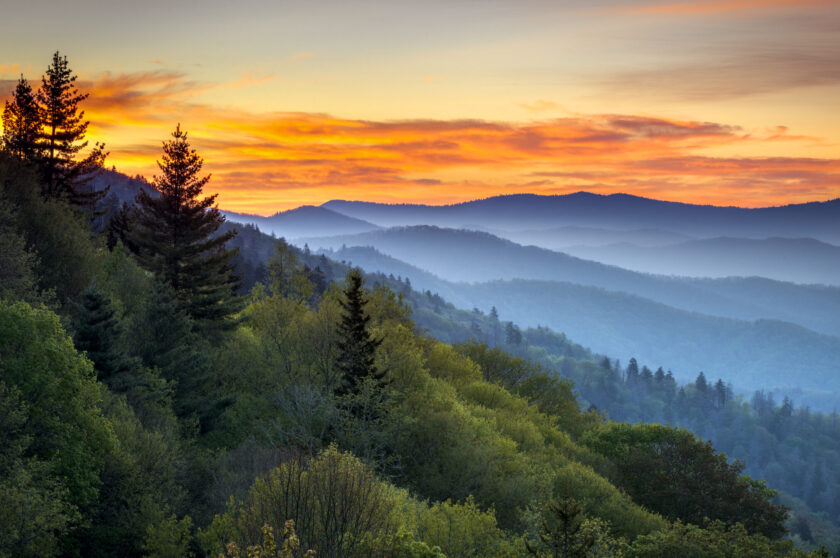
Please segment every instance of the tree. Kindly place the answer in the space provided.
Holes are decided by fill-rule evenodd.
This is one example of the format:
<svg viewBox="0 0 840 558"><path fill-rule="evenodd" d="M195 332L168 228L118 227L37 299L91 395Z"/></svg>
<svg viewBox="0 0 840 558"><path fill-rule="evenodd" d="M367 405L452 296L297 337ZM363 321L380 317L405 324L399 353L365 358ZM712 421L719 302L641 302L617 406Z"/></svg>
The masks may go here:
<svg viewBox="0 0 840 558"><path fill-rule="evenodd" d="M96 382L91 363L76 351L60 324L58 316L45 309L35 309L22 302L11 305L0 300L0 368L3 384L15 392L10 398L17 401L13 414L23 414L23 422L4 419L0 429L0 443L11 433L20 441L26 439L21 450L21 459L44 463L47 469L45 474L60 481L64 488L55 487L62 501L60 515L89 510L97 502L104 462L115 447L116 442L111 426L102 414L100 388ZM21 521L31 521L33 511L23 505L18 508L7 508L9 495L0 487L0 524L19 513ZM2 462L8 446L4 443L0 458ZM33 468L32 473L36 480L42 473ZM7 479L0 478L0 486Z"/></svg>
<svg viewBox="0 0 840 558"><path fill-rule="evenodd" d="M584 523L586 519L579 501L566 497L553 500L549 504L539 532L539 544L535 547L526 541L526 547L529 553L540 558L586 558L589 554L596 541L592 534L583 529Z"/></svg>
<svg viewBox="0 0 840 558"><path fill-rule="evenodd" d="M107 190L94 191L88 187L89 182L101 169L107 155L103 144L97 143L86 157L76 161L77 154L89 144L84 140L89 124L84 118L84 111L79 111L78 104L87 98L89 94L79 94L74 84L76 77L69 68L66 57L56 51L53 56L52 64L48 67L37 95L37 101L40 106L41 128L37 144L37 157L43 177L44 194L49 198L62 197L77 205L92 207L106 194Z"/></svg>
<svg viewBox="0 0 840 558"><path fill-rule="evenodd" d="M367 328L371 318L365 310L367 302L360 269L351 269L347 275L343 298L340 302L343 312L339 326L339 357L337 361L337 367L342 374L341 391L345 393L355 393L363 379L370 378L382 383L385 372L377 370L375 363L375 352L383 340L374 338Z"/></svg>
<svg viewBox="0 0 840 558"><path fill-rule="evenodd" d="M512 345L518 345L522 343L523 339L521 331L511 322L507 322L505 330L506 343Z"/></svg>
<svg viewBox="0 0 840 558"><path fill-rule="evenodd" d="M40 111L34 92L26 79L21 76L10 101L6 101L2 117L3 123L3 130L2 144L3 148L16 158L30 163L35 161L37 150L36 144L41 126Z"/></svg>
<svg viewBox="0 0 840 558"><path fill-rule="evenodd" d="M225 329L236 324L230 317L241 309L241 300L237 295L238 277L234 275L231 259L237 252L225 249L226 242L235 236L236 230L214 235L225 220L215 205L216 195L198 199L211 176L200 176L203 160L188 143L186 134L178 125L172 135L172 140L163 142L163 159L157 163L163 175L154 177L153 186L161 195L155 198L141 190L136 199L138 208L130 240L136 245L138 259L142 266L151 271L162 281L171 286L187 313L201 326Z"/></svg>
<svg viewBox="0 0 840 558"><path fill-rule="evenodd" d="M120 242L132 252L136 252L136 247L131 240L130 235L131 231L132 209L126 202L123 202L118 210L113 213L108 221L107 230L107 245L110 251L116 246L117 242Z"/></svg>
<svg viewBox="0 0 840 558"><path fill-rule="evenodd" d="M584 439L584 444L611 460L615 470L612 480L617 487L624 489L635 502L671 520L680 520L702 526L706 519L720 520L728 524L742 523L750 533L759 533L774 540L786 533L784 523L788 514L787 508L773 504L771 500L777 493L767 488L763 481L754 480L742 474L744 464L737 460L730 464L725 455L716 453L711 443L698 440L689 431L653 424L630 425L625 423L613 423L604 428L590 432Z"/></svg>

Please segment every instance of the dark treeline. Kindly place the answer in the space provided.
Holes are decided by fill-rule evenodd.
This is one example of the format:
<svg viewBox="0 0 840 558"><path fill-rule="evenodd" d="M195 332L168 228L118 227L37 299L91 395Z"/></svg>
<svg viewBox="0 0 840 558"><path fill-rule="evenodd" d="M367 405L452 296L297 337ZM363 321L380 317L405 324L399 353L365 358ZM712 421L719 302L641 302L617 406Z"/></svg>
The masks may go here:
<svg viewBox="0 0 840 558"><path fill-rule="evenodd" d="M417 331L424 314L402 295L408 283L377 277L366 288L361 272L260 235L256 229L228 227L209 194L202 161L179 126L163 144L158 174L128 205L100 215L104 192L93 181L105 158L101 145L84 154L86 125L66 59L56 53L36 95L23 78L3 113L4 139L0 160L0 468L0 557L90 556L305 556L309 548L326 557L711 556L828 556L824 548L809 552L788 537L788 509L775 503L776 492L685 429L611 422L578 401L573 382L536 363L478 343L454 346ZM511 348L526 345L529 335L510 324L497 332ZM270 260L253 259L251 252L270 248ZM567 343L570 351L585 360L584 350ZM429 293L415 296L444 305ZM477 312L472 333L482 331Z"/></svg>

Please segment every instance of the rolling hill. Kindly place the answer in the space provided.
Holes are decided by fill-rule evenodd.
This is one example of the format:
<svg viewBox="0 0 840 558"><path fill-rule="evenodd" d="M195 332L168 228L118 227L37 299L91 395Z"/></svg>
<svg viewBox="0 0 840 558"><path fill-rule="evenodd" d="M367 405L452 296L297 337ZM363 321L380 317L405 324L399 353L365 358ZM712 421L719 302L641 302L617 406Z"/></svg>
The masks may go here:
<svg viewBox="0 0 840 558"><path fill-rule="evenodd" d="M324 207L310 206L302 206L295 209L277 213L271 216L267 217L223 211L227 219L243 224L252 224L257 226L262 230L276 236L291 239L316 235L341 235L361 233L378 229L376 225L332 211Z"/></svg>
<svg viewBox="0 0 840 558"><path fill-rule="evenodd" d="M726 318L682 310L641 297L568 282L520 279L472 284L449 282L370 248L345 248L328 254L331 258L351 263L371 272L377 271L409 278L412 288L439 294L461 308L479 308L486 312L495 305L502 320L509 320L523 327L548 326L598 353L637 358L650 364L670 367L681 381L690 381L701 371L712 377L724 377L744 390L778 388L784 391L799 388L815 391L840 391L840 378L837 374L837 364L840 360L840 338L819 334L798 325L771 319L742 320Z"/></svg>
<svg viewBox="0 0 840 558"><path fill-rule="evenodd" d="M416 225L435 225L440 227L502 229L513 231L555 228L561 226L590 227L617 230L662 229L694 237L712 237L727 236L751 238L782 237L809 237L831 243L840 243L840 199L828 201L755 209L695 205L657 200L624 194L601 195L583 192L573 194L553 196L526 194L501 196L444 206L397 204L393 205L339 200L328 201L322 207L385 227Z"/></svg>
<svg viewBox="0 0 840 558"><path fill-rule="evenodd" d="M420 226L396 228L340 237L306 239L311 248L339 249L343 246L371 246L379 251L452 282L485 282L497 280L528 279L563 282L596 287L610 291L631 294L687 311L742 320L771 319L791 322L821 333L840 336L840 287L806 286L759 278L696 279L645 274L582 259L532 246L524 246L481 232Z"/></svg>

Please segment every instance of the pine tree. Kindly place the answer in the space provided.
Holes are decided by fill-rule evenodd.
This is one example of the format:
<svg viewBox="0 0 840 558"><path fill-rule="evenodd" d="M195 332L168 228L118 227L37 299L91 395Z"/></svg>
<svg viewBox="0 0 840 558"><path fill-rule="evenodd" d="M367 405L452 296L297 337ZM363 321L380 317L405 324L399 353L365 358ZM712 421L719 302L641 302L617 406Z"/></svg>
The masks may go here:
<svg viewBox="0 0 840 558"><path fill-rule="evenodd" d="M2 117L3 123L2 147L15 158L31 163L35 162L37 151L37 142L41 124L40 111L34 92L25 78L21 76L10 101L6 101Z"/></svg>
<svg viewBox="0 0 840 558"><path fill-rule="evenodd" d="M215 205L216 195L198 199L211 176L200 176L203 160L189 145L186 132L182 132L179 125L172 135L173 139L163 143L163 159L157 163L163 174L154 178L153 187L161 194L156 199L141 190L136 199L138 207L130 238L135 245L140 263L173 289L184 309L201 326L225 329L236 324L230 317L241 309L241 299L237 297L238 279L234 274L231 259L238 251L225 249L225 245L236 233L235 229L213 236L225 220Z"/></svg>
<svg viewBox="0 0 840 558"><path fill-rule="evenodd" d="M132 208L124 201L119 209L112 214L107 225L107 245L110 251L116 246L117 242L121 242L129 251L136 252L137 248L131 240L131 232Z"/></svg>
<svg viewBox="0 0 840 558"><path fill-rule="evenodd" d="M74 84L76 77L68 67L67 58L56 52L46 72L36 98L40 106L41 126L37 148L37 158L43 175L45 196L50 198L63 197L75 204L92 208L106 194L107 190L93 191L88 183L101 171L106 155L103 144L97 143L86 157L76 161L77 154L89 144L84 140L89 124L84 118L84 111L79 111L78 104L87 98L89 94L79 94Z"/></svg>
<svg viewBox="0 0 840 558"><path fill-rule="evenodd" d="M583 529L586 518L580 502L569 497L561 497L550 502L539 532L539 546L535 547L526 541L526 548L531 555L541 558L584 558L588 556L596 541L592 533L587 532Z"/></svg>
<svg viewBox="0 0 840 558"><path fill-rule="evenodd" d="M91 285L82 293L80 302L74 303L73 321L74 335L74 343L77 349L86 352L88 357L94 364L99 379L108 383L116 377L129 371L140 363L127 357L119 345L122 332L122 327L115 310L109 298L95 286Z"/></svg>
<svg viewBox="0 0 840 558"><path fill-rule="evenodd" d="M361 272L357 269L351 269L347 276L344 292L345 300L340 301L343 312L339 326L339 355L336 368L342 373L341 393L356 393L362 381L368 378L384 384L384 371L378 371L374 363L376 350L383 340L374 338L368 330L370 317L365 310L366 301Z"/></svg>

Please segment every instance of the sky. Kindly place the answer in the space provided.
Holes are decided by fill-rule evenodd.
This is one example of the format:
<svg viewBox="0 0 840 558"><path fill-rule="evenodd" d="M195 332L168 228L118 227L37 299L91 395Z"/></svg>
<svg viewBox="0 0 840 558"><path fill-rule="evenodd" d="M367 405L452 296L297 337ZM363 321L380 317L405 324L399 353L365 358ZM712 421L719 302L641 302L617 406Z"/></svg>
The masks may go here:
<svg viewBox="0 0 840 558"><path fill-rule="evenodd" d="M840 0L433 0L415 1L145 0L0 0L0 97L7 97L20 74L37 84L56 50L67 56L81 89L91 94L82 106L91 122L88 139L107 143L108 164L127 174L154 177L162 143L180 122L213 177L207 187L224 209L263 214L336 199L442 204L509 193L621 192L680 202L757 207L840 198Z"/></svg>

